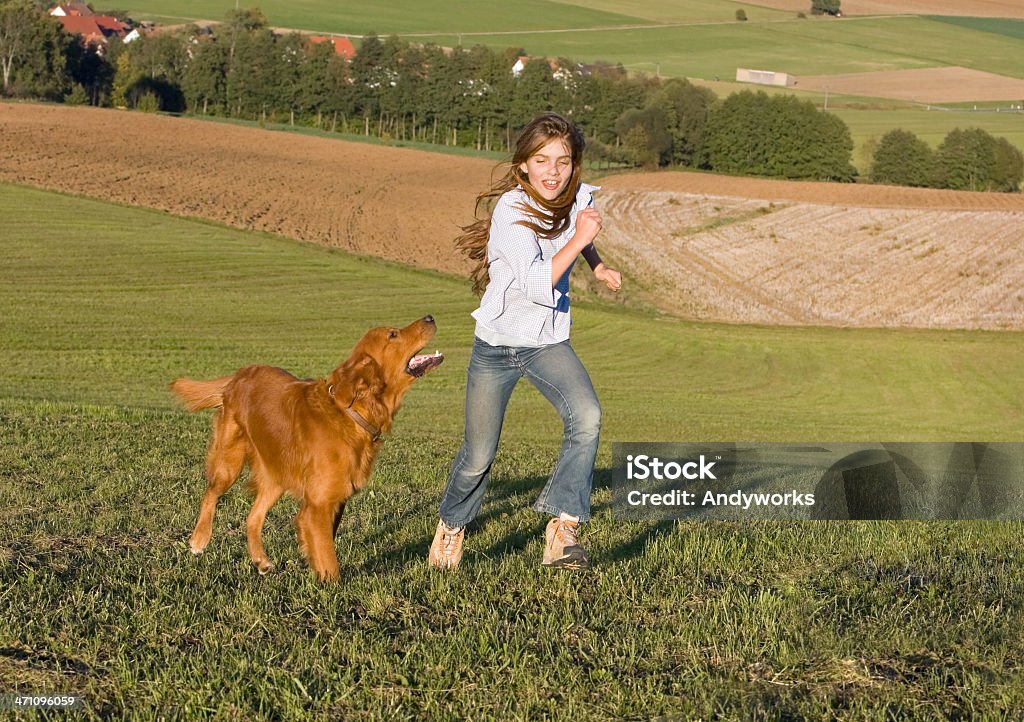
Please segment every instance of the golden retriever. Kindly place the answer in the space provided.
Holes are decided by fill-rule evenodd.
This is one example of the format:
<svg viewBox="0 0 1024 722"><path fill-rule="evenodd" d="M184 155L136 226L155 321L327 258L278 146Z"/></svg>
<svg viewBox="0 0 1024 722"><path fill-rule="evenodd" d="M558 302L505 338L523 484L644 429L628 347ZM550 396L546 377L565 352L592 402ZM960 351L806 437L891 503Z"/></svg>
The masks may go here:
<svg viewBox="0 0 1024 722"><path fill-rule="evenodd" d="M247 460L255 499L247 520L248 549L253 563L263 575L274 568L262 545L262 528L267 512L286 491L302 502L297 517L299 546L319 580L335 580L340 573L333 540L346 502L367 483L376 456L402 399L414 380L444 362L442 353L417 355L436 333L434 318L427 316L403 328L381 327L370 330L355 346L349 358L324 379L301 380L281 369L260 365L244 367L232 375L209 381L178 379L169 386L190 412L217 407L206 463L207 487L190 541L191 552L199 555L209 543L217 500L234 484Z"/></svg>

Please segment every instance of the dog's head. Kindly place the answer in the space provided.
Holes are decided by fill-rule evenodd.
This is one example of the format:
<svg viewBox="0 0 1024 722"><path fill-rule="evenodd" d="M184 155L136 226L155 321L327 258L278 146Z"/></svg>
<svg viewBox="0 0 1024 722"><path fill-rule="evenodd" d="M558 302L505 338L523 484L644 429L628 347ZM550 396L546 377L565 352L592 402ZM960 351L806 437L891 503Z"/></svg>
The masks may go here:
<svg viewBox="0 0 1024 722"><path fill-rule="evenodd" d="M418 354L436 334L436 325L432 316L426 316L403 328L391 327L379 327L369 330L353 349L351 355L331 376L331 383L337 390L335 394L337 400L344 405L349 405L361 398L372 397L383 405L387 413L387 424L397 410L405 393L414 381L442 363L445 357L439 352L432 354Z"/></svg>

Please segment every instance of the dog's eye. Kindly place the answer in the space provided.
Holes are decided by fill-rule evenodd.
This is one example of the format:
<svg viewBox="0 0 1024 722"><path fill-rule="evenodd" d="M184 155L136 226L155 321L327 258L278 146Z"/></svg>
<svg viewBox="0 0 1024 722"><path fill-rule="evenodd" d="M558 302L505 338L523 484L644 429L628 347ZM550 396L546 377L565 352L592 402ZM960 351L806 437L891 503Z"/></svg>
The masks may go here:
<svg viewBox="0 0 1024 722"><path fill-rule="evenodd" d="M389 339L394 339L398 337L399 333L397 330L392 329L389 333Z"/></svg>

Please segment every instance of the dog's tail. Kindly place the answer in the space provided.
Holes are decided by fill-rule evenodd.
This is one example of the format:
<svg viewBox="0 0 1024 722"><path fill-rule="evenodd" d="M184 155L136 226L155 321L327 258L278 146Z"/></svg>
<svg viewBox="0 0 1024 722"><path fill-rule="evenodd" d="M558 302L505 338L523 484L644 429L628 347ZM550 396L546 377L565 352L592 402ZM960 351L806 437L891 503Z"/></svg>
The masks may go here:
<svg viewBox="0 0 1024 722"><path fill-rule="evenodd" d="M202 381L185 378L178 379L170 384L170 388L181 400L187 410L193 412L222 406L224 390L233 378L233 376L226 376L214 380Z"/></svg>

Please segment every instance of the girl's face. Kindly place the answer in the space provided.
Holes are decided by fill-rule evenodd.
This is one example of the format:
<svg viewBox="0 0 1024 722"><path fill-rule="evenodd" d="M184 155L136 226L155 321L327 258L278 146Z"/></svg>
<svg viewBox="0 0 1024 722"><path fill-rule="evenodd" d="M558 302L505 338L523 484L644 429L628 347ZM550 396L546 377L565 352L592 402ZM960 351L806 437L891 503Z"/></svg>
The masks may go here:
<svg viewBox="0 0 1024 722"><path fill-rule="evenodd" d="M530 186L543 198L548 201L553 201L563 192L573 172L573 166L570 152L564 139L554 138L538 150L519 166L521 172L526 174Z"/></svg>

